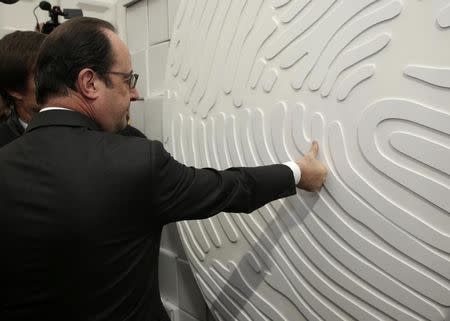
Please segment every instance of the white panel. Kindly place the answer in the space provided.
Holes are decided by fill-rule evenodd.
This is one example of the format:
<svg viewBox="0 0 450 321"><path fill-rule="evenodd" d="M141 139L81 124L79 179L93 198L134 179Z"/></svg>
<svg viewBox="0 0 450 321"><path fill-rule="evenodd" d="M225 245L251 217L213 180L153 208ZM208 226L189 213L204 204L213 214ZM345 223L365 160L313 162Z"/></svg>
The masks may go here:
<svg viewBox="0 0 450 321"><path fill-rule="evenodd" d="M170 43L167 41L159 44L153 45L148 49L149 59L149 89L150 95L158 95L163 94L165 88L165 71L166 69L168 52Z"/></svg>
<svg viewBox="0 0 450 321"><path fill-rule="evenodd" d="M148 0L148 5L149 37L149 44L152 45L160 42L169 40L168 25L168 9L167 0Z"/></svg>
<svg viewBox="0 0 450 321"><path fill-rule="evenodd" d="M4 27L6 28L1 28L0 31L0 39L4 37L6 35L10 33L16 31L14 30L19 30L11 27Z"/></svg>
<svg viewBox="0 0 450 321"><path fill-rule="evenodd" d="M149 98L145 102L146 106L145 111L145 134L149 139L156 140L162 140L162 116L163 100L163 96L157 96Z"/></svg>
<svg viewBox="0 0 450 321"><path fill-rule="evenodd" d="M355 0L282 0L262 1L182 0L174 23L166 74L168 89L164 105L164 142L174 157L189 165L221 168L270 164L295 159L307 152L313 139L320 143L320 158L330 170L324 189L318 194L299 192L290 198L273 202L250 215L222 214L207 220L179 222L178 227L183 244L203 295L217 320L403 320L450 321L450 83L449 1Z"/></svg>
<svg viewBox="0 0 450 321"><path fill-rule="evenodd" d="M142 97L148 97L148 79L147 64L148 60L147 55L147 50L141 50L131 54L133 69L139 76L138 81L136 87L141 98Z"/></svg>
<svg viewBox="0 0 450 321"><path fill-rule="evenodd" d="M168 23L169 39L171 39L173 24L174 24L175 20L179 5L180 5L180 0L168 0Z"/></svg>
<svg viewBox="0 0 450 321"><path fill-rule="evenodd" d="M205 321L205 319L201 318L202 319L198 319L185 312L184 311L179 309L178 307L171 303L163 300L163 303L165 307L171 321ZM216 321L213 319L207 319L207 321Z"/></svg>
<svg viewBox="0 0 450 321"><path fill-rule="evenodd" d="M142 50L146 48L148 36L148 28L147 5L147 0L141 0L126 8L126 37L128 46L131 52Z"/></svg>
<svg viewBox="0 0 450 321"><path fill-rule="evenodd" d="M183 310L179 310L179 321L205 321L205 319L198 319L194 317L189 314L184 312Z"/></svg>
<svg viewBox="0 0 450 321"><path fill-rule="evenodd" d="M217 320L216 320L212 314L212 313L208 308L207 312L206 321L219 321Z"/></svg>
<svg viewBox="0 0 450 321"><path fill-rule="evenodd" d="M161 249L160 253L159 262L159 282L161 297L165 300L169 301L177 306L178 303L178 292L177 269L177 256L173 253L167 250Z"/></svg>
<svg viewBox="0 0 450 321"><path fill-rule="evenodd" d="M177 306L168 301L165 301L162 297L162 302L168 314L171 321L179 321L179 310Z"/></svg>
<svg viewBox="0 0 450 321"><path fill-rule="evenodd" d="M161 242L161 248L162 248L176 254L179 258L183 260L188 260L185 253L177 230L176 223L172 223L164 226L162 233Z"/></svg>
<svg viewBox="0 0 450 321"><path fill-rule="evenodd" d="M186 261L178 260L178 285L179 297L178 306L180 310L183 310L193 316L201 320L204 320L206 313L206 305L204 301L193 276L189 265Z"/></svg>
<svg viewBox="0 0 450 321"><path fill-rule="evenodd" d="M144 101L135 101L130 104L130 109L129 113L130 117L130 125L138 129L142 132L145 132L145 122L144 111Z"/></svg>
<svg viewBox="0 0 450 321"><path fill-rule="evenodd" d="M108 21L115 25L115 20L116 18L115 13L115 9L114 4L118 1L114 0L60 0L60 5L62 9L70 9L79 8L83 10L83 16L90 17L94 17ZM53 4L55 2L49 1Z"/></svg>

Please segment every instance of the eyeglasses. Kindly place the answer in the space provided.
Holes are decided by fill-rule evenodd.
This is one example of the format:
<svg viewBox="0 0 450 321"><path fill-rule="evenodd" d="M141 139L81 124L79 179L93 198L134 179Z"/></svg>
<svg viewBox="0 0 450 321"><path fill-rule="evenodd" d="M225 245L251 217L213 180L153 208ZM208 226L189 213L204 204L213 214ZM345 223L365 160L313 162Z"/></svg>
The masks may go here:
<svg viewBox="0 0 450 321"><path fill-rule="evenodd" d="M125 77L124 80L127 82L130 89L134 89L136 85L139 75L136 73L130 72L132 73L126 73L110 71L106 73L118 75Z"/></svg>

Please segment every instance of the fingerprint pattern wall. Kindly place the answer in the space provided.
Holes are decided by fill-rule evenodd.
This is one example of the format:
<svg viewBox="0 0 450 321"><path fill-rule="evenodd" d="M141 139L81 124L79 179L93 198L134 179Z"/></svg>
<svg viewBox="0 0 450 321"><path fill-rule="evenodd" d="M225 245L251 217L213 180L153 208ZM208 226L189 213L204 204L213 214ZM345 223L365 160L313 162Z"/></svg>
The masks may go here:
<svg viewBox="0 0 450 321"><path fill-rule="evenodd" d="M296 159L307 152L313 139L320 143L320 158L330 169L326 184L319 194L298 191L297 195L270 203L249 215L222 213L208 220L178 222L178 229L198 283L207 302L218 320L450 320L450 28L450 1L383 0L186 0L181 2L174 26L166 75L168 90L164 110L164 142L175 158L189 165L224 169L233 166L254 166Z"/></svg>

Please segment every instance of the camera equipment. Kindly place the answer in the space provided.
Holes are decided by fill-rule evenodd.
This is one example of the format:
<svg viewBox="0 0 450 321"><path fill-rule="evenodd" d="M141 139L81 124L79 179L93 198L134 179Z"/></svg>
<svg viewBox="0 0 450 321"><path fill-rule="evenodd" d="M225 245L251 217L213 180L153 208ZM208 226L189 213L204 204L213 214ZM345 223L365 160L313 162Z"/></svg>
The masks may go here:
<svg viewBox="0 0 450 321"><path fill-rule="evenodd" d="M63 18L68 19L79 16L83 16L82 9L66 9L62 10L59 6L53 6L49 2L45 1L41 1L36 9L39 7L41 9L49 12L50 20L45 23L40 30L42 33L49 34L58 26L60 25L59 20L59 16L65 17Z"/></svg>

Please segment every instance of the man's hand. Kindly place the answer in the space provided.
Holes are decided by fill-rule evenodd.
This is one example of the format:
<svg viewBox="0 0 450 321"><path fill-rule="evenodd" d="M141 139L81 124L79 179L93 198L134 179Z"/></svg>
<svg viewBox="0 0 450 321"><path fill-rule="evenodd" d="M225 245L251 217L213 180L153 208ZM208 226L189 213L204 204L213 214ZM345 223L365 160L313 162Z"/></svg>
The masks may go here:
<svg viewBox="0 0 450 321"><path fill-rule="evenodd" d="M301 170L301 178L299 183L297 187L311 192L315 192L319 191L325 181L327 173L327 169L320 161L316 159L319 149L318 143L315 141L313 141L310 151L301 159L296 162Z"/></svg>

